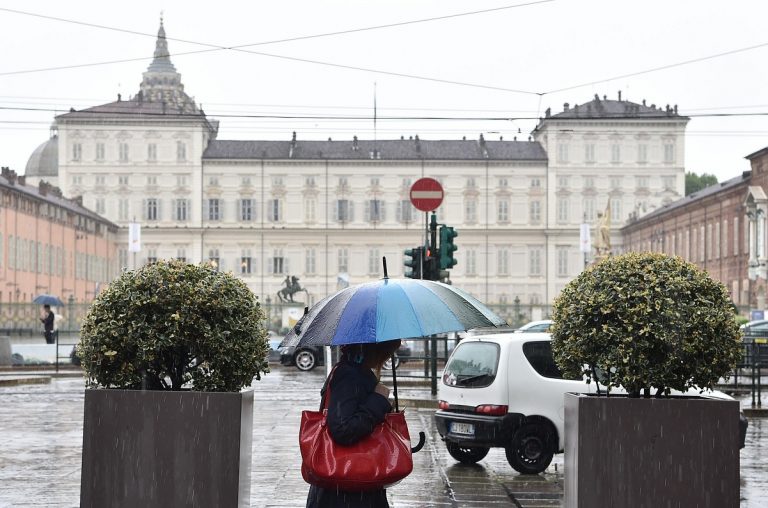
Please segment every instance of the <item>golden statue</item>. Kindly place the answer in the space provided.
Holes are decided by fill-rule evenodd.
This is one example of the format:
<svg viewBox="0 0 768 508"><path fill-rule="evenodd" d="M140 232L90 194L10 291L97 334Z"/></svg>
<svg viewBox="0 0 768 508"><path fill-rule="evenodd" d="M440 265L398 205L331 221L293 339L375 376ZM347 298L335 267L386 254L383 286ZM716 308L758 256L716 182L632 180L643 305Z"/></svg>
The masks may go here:
<svg viewBox="0 0 768 508"><path fill-rule="evenodd" d="M611 225L610 202L609 202L604 212L597 214L597 226L595 229L595 235L596 237L594 243L596 257L605 257L611 255L611 244L610 231Z"/></svg>

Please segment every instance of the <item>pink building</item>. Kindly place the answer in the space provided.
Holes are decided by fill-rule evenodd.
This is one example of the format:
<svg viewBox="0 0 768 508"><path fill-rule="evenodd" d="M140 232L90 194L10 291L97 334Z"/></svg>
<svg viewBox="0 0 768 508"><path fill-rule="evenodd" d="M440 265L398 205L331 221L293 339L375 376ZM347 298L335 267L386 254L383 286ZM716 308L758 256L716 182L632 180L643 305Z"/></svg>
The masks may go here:
<svg viewBox="0 0 768 508"><path fill-rule="evenodd" d="M92 301L99 290L117 275L117 226L82 206L80 199L71 200L63 198L60 190L43 181L37 186L26 186L25 178L6 168L2 168L0 179L0 303L29 303L37 294L53 294L66 303L72 299L79 303Z"/></svg>
<svg viewBox="0 0 768 508"><path fill-rule="evenodd" d="M622 230L625 251L656 251L679 256L696 264L725 285L734 303L744 311L751 309L768 310L768 208L768 147L746 156L751 166L751 171L686 196L638 219L630 220Z"/></svg>

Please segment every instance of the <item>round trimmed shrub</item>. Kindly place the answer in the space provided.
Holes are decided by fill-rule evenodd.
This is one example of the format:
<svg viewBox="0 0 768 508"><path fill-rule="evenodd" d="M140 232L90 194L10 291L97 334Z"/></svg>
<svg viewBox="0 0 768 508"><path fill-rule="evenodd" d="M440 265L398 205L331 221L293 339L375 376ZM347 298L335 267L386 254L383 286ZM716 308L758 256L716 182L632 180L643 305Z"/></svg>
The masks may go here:
<svg viewBox="0 0 768 508"><path fill-rule="evenodd" d="M734 309L725 287L694 265L679 258L656 253L632 253L607 258L579 275L566 286L554 303L554 323L551 329L553 354L556 362L563 372L573 376L586 375L610 387L623 386L630 397L650 396L652 387L658 396L668 395L671 389L685 391L691 388L709 388L733 369L741 355L740 334Z"/></svg>
<svg viewBox="0 0 768 508"><path fill-rule="evenodd" d="M268 347L263 313L253 293L244 283L230 274L218 272L208 264L194 265L175 260L152 263L134 271L126 271L99 294L84 319L78 351L90 387L132 389L179 390L186 386L197 391L237 392L268 371L267 357Z"/></svg>

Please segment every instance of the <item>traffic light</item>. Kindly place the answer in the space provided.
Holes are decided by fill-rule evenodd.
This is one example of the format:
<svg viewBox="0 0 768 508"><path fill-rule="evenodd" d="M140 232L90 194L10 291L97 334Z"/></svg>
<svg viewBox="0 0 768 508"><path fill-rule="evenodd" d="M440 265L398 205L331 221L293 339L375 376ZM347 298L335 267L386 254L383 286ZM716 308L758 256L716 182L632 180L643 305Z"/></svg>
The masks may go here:
<svg viewBox="0 0 768 508"><path fill-rule="evenodd" d="M439 249L440 257L440 269L449 269L456 265L457 261L454 257L454 253L457 249L457 247L454 243L454 238L458 236L458 233L451 227L443 225L440 229L440 245Z"/></svg>
<svg viewBox="0 0 768 508"><path fill-rule="evenodd" d="M440 280L439 253L431 249L427 249L424 258L424 268L423 279L427 280L436 281Z"/></svg>
<svg viewBox="0 0 768 508"><path fill-rule="evenodd" d="M424 253L424 247L416 247L411 249L405 249L404 253L406 257L404 261L404 265L406 269L404 274L406 278L421 279L421 270Z"/></svg>

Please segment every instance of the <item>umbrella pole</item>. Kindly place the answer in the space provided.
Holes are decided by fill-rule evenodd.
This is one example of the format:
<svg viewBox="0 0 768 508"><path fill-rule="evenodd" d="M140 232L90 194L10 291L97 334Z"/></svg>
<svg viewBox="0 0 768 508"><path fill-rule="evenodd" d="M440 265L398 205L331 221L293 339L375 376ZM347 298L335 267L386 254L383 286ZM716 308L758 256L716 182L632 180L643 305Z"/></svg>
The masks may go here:
<svg viewBox="0 0 768 508"><path fill-rule="evenodd" d="M399 412L399 406L397 390L396 371L395 355L393 353L391 361L392 361L392 368L393 386L395 406L395 412Z"/></svg>

